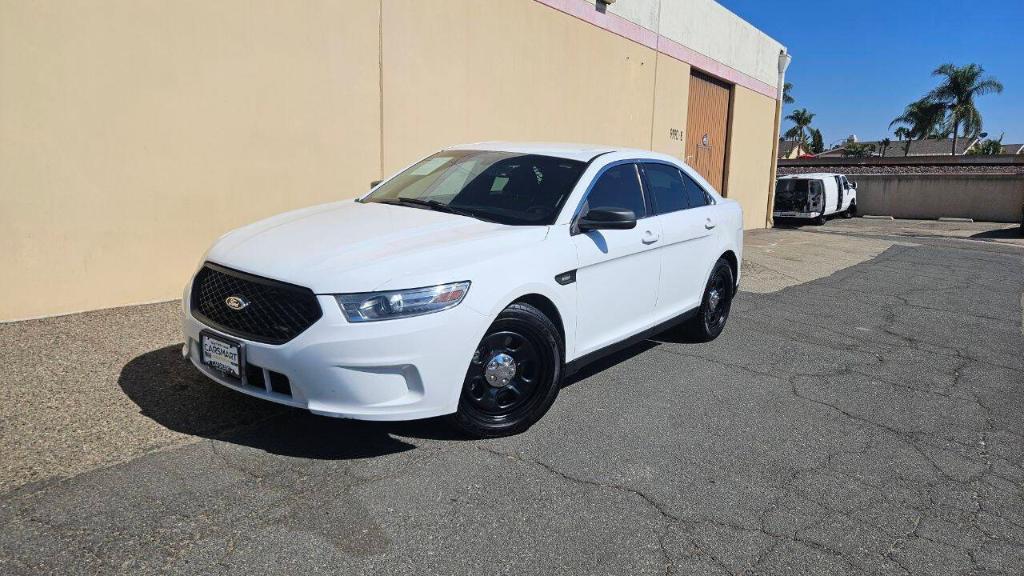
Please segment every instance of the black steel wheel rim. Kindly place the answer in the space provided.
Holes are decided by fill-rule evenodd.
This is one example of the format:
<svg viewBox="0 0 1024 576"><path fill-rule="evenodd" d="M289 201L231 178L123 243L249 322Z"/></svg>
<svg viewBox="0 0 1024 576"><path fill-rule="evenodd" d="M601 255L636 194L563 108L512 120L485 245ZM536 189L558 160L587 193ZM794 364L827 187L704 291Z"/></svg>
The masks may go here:
<svg viewBox="0 0 1024 576"><path fill-rule="evenodd" d="M464 385L464 401L470 405L479 416L494 422L517 418L530 410L535 400L539 397L545 381L550 378L553 362L541 339L529 331L516 328L496 329L486 335L478 346L470 365ZM515 374L507 384L492 385L485 376L489 362L500 354L509 355L515 361Z"/></svg>
<svg viewBox="0 0 1024 576"><path fill-rule="evenodd" d="M712 330L716 330L724 324L727 318L729 309L731 287L729 285L728 278L724 270L720 270L713 275L708 287L708 301L705 310L705 322L707 327Z"/></svg>

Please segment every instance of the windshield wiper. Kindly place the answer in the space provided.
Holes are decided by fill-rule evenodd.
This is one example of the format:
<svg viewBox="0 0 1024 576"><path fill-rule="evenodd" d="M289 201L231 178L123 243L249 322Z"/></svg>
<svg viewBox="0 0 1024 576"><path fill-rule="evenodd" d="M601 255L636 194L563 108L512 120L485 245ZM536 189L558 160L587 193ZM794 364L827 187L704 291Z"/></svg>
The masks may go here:
<svg viewBox="0 0 1024 576"><path fill-rule="evenodd" d="M416 198L398 197L394 199L385 201L382 203L395 204L409 204L433 210L464 216L486 221L493 221L470 211L461 209L433 200L425 200Z"/></svg>

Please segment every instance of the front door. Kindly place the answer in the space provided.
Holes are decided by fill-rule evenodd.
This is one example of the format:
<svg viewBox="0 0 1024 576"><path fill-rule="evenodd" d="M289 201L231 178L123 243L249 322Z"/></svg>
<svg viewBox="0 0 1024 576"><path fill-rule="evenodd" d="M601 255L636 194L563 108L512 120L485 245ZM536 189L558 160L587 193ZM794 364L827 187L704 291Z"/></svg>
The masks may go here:
<svg viewBox="0 0 1024 576"><path fill-rule="evenodd" d="M573 234L579 261L577 272L577 324L576 355L582 355L598 350L643 330L651 324L656 302L660 271L659 255L655 249L661 240L661 230L657 220L649 215L640 184L638 169L634 163L623 163L612 166L599 175L584 200L579 213L582 217L591 208L624 208L632 210L637 216L637 227L627 230L598 230Z"/></svg>
<svg viewBox="0 0 1024 576"><path fill-rule="evenodd" d="M836 211L840 212L842 211L845 199L846 187L845 189L844 183L841 176L835 176L836 183L838 192L837 199L838 197Z"/></svg>

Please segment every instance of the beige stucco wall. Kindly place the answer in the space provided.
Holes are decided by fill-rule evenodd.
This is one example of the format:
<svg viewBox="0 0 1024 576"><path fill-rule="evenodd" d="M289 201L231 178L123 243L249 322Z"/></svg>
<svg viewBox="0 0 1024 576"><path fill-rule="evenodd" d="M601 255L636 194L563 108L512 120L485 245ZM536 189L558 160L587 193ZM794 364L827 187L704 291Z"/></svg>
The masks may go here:
<svg viewBox="0 0 1024 576"><path fill-rule="evenodd" d="M53 2L2 0L0 4L0 271L0 321L176 297L208 244L226 230L280 211L357 194L379 173L378 8L375 2L307 1L286 5L276 1L237 0Z"/></svg>
<svg viewBox="0 0 1024 576"><path fill-rule="evenodd" d="M654 149L683 157L690 68L687 64L537 2L452 0L442 2L314 0L285 5L275 1L101 0L90 3L44 3L31 0L0 0L0 270L0 321L176 298L210 242L227 230L284 210L361 194L369 182L445 145L480 140L563 140ZM744 203L748 227L763 226L771 144L771 100L737 87L729 165L729 195Z"/></svg>
<svg viewBox="0 0 1024 576"><path fill-rule="evenodd" d="M775 134L773 125L776 101L744 88L737 86L733 88L732 121L729 137L729 148L727 158L727 196L738 201L743 205L745 229L763 228L766 222L768 193L772 163L772 146Z"/></svg>
<svg viewBox="0 0 1024 576"><path fill-rule="evenodd" d="M663 54L657 54L657 80L654 97L654 121L652 127L650 148L655 151L672 155L685 160L685 152L687 117L691 67L685 63Z"/></svg>
<svg viewBox="0 0 1024 576"><path fill-rule="evenodd" d="M426 154L453 143L492 140L572 141L649 148L651 137L652 93L655 77L655 51L534 2L479 2L475 0L448 0L444 2L385 2L383 35L384 155L386 172L393 171Z"/></svg>
<svg viewBox="0 0 1024 576"><path fill-rule="evenodd" d="M971 218L979 221L1000 222L1020 222L1022 206L1024 206L1024 176L1019 175L981 174L965 175L947 174L907 174L903 175L850 175L850 179L857 182L858 211L862 214L892 216L897 218L934 219L945 217Z"/></svg>

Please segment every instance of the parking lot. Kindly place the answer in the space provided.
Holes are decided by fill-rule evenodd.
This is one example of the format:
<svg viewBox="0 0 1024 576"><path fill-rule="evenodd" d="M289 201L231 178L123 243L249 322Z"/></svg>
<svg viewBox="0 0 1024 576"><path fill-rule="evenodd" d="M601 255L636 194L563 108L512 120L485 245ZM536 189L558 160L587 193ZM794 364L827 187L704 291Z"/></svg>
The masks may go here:
<svg viewBox="0 0 1024 576"><path fill-rule="evenodd" d="M150 573L625 574L1024 574L1024 241L1007 225L854 219L831 221L823 227L776 228L748 234L742 287L724 335L709 344L693 344L669 332L590 367L567 383L547 417L523 435L488 441L462 441L439 423L372 424L329 419L255 400L209 382L181 360L177 301L1 325L3 382L0 395L0 574Z"/></svg>

